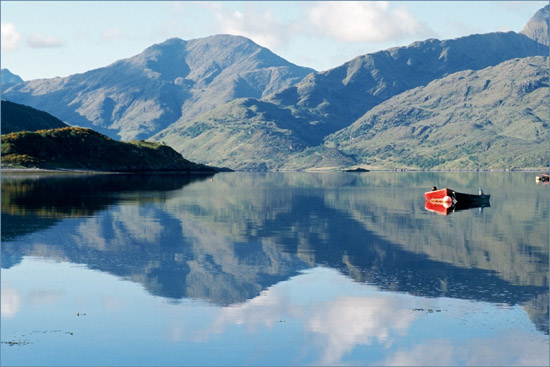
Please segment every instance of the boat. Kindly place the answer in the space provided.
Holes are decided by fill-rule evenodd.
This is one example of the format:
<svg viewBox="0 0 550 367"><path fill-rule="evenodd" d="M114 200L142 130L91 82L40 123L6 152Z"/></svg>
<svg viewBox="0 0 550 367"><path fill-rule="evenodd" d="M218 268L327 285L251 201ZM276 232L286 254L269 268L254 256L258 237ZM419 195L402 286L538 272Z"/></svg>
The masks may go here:
<svg viewBox="0 0 550 367"><path fill-rule="evenodd" d="M370 172L369 170L364 168L358 167L359 168L352 169L348 169L344 170L344 172L361 173L366 172Z"/></svg>
<svg viewBox="0 0 550 367"><path fill-rule="evenodd" d="M536 181L548 182L550 179L550 175L546 174L542 174L539 178L539 176L536 177Z"/></svg>
<svg viewBox="0 0 550 367"><path fill-rule="evenodd" d="M430 191L424 194L426 201L437 203L445 203L449 206L456 203L467 204L465 203L488 202L490 199L490 195L484 194L480 188L480 194L477 195L457 192L454 190L446 188L437 190L435 187Z"/></svg>

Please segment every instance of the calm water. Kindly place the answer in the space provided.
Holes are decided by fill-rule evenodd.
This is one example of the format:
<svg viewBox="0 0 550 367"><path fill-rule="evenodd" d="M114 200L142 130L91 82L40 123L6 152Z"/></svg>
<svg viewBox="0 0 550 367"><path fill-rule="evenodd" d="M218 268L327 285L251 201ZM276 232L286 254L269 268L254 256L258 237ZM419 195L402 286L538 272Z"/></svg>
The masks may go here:
<svg viewBox="0 0 550 367"><path fill-rule="evenodd" d="M322 365L549 365L549 216L549 186L534 182L534 173L369 173L225 173L209 178L117 176L26 178L2 177L1 365ZM491 195L490 207L457 211L445 216L425 210L423 192L435 185L475 194L480 186Z"/></svg>

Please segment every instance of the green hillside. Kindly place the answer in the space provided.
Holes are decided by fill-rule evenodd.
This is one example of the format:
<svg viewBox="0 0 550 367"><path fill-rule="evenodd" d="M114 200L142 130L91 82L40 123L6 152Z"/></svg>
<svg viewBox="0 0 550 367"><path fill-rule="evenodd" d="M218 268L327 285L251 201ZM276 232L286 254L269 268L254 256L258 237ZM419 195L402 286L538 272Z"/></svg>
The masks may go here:
<svg viewBox="0 0 550 367"><path fill-rule="evenodd" d="M1 134L7 134L12 132L25 131L34 131L38 130L59 128L69 126L57 118L43 111L37 110L31 107L3 100L1 102Z"/></svg>
<svg viewBox="0 0 550 367"><path fill-rule="evenodd" d="M258 100L247 98L234 101L224 105L193 120L179 123L155 136L155 140L165 142L190 159L216 166L225 166L230 165L232 169L245 170L270 170L280 168L282 162L287 161L289 156L303 152L310 144L308 131L311 127L308 122L293 115L291 110Z"/></svg>
<svg viewBox="0 0 550 367"><path fill-rule="evenodd" d="M2 168L17 167L33 167L47 169L77 169L107 171L133 172L156 171L193 172L215 173L214 169L206 166L193 163L185 159L178 153L168 146L162 144L140 141L121 142L113 140L91 129L72 127L61 128L31 132L26 131L1 135L1 158Z"/></svg>
<svg viewBox="0 0 550 367"><path fill-rule="evenodd" d="M516 59L478 71L467 71L456 73L435 81L424 87L419 87L396 96L372 109L348 128L342 130L328 137L325 142L325 146L338 149L354 157L358 164L373 167L387 167L427 169L478 169L533 168L549 167L548 154L548 104L549 98L548 75L548 57L533 57L521 59Z"/></svg>

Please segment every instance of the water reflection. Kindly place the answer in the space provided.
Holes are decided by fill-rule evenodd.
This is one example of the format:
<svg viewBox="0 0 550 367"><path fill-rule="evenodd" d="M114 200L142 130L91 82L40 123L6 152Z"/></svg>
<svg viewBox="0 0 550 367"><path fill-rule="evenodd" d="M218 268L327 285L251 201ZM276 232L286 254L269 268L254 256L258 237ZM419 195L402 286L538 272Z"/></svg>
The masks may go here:
<svg viewBox="0 0 550 367"><path fill-rule="evenodd" d="M382 290L424 297L443 297L523 306L539 330L548 334L548 191L524 190L533 180L525 174L412 174L370 173L366 175L334 174L231 174L217 174L213 180L174 176L104 176L34 179L2 178L2 268L10 269L29 256L79 264L141 284L152 294L178 303L186 299L198 299L222 306L243 304L252 307L265 290L298 274L303 270L318 266L335 269L358 282L371 284ZM312 330L321 334L337 329L330 322L332 310L349 310L346 314L375 328L378 322L396 333L406 330L415 314L392 313L388 299L383 296L367 300L350 298L339 299L331 306L313 314L309 322ZM491 189L493 205L482 212L460 211L447 218L432 215L424 209L423 191L434 185L468 189L481 186ZM343 343L352 340L384 342L384 332L349 329L345 335L331 334ZM231 307L219 322L230 321L249 313ZM265 307L257 322L275 322ZM8 305L16 301L8 292ZM344 346L333 345L329 348L346 350ZM361 309L361 315L354 315L354 309ZM331 363L332 359L327 357L323 363Z"/></svg>

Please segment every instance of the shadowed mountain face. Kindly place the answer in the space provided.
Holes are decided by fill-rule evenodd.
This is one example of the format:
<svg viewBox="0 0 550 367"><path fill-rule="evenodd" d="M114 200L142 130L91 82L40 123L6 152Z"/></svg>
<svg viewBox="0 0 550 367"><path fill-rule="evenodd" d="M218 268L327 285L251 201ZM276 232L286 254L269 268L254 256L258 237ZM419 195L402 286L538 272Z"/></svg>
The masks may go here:
<svg viewBox="0 0 550 367"><path fill-rule="evenodd" d="M175 38L150 47L140 54L131 58L118 61L106 67L67 77L32 81L13 86L4 92L5 98L18 103L24 103L48 112L73 125L92 128L104 134L126 140L146 138L177 120L190 118L236 98L245 97L260 98L272 92L296 83L313 70L296 66L243 37L223 35L188 41Z"/></svg>
<svg viewBox="0 0 550 367"><path fill-rule="evenodd" d="M383 290L403 292L426 297L448 297L514 305L520 304L527 308L540 329L548 333L548 304L543 301L548 289L548 262L547 191L540 187L527 196L524 189L530 175L516 174L478 175L474 173L448 174L400 174L382 173L365 175L345 174L218 174L214 180L186 181L180 177L118 176L83 179L2 180L2 215L10 230L2 235L2 268L11 268L27 255L84 264L91 268L140 283L152 294L171 299L196 298L223 305L244 302L259 295L261 291L308 268L322 266L336 269L357 281L373 284ZM440 180L455 188L478 187L491 188L492 206L481 213L476 209L441 217L425 211L417 202L425 188Z"/></svg>
<svg viewBox="0 0 550 367"><path fill-rule="evenodd" d="M538 42L543 45L550 46L550 5L546 5L546 6L538 11L529 21L520 33L521 33Z"/></svg>
<svg viewBox="0 0 550 367"><path fill-rule="evenodd" d="M1 103L1 134L5 134L13 132L26 131L32 131L67 127L67 125L55 117L45 112L26 106L2 100Z"/></svg>

